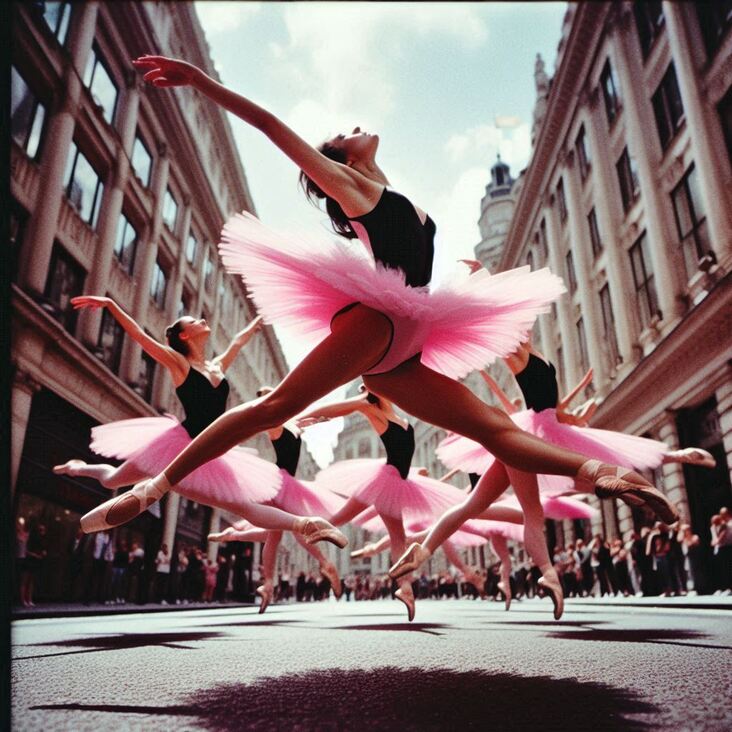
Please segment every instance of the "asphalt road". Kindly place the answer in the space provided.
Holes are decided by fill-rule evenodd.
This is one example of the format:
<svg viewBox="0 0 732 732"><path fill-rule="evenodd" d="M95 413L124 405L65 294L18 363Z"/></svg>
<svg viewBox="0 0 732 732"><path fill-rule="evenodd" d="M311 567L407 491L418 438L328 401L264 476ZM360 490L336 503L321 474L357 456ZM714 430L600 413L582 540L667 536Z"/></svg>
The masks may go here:
<svg viewBox="0 0 732 732"><path fill-rule="evenodd" d="M419 602L416 620L409 625L398 601L385 601L272 606L262 617L252 608L15 621L13 628L13 730L311 730L590 730L732 730L732 611L571 605L559 623L552 620L548 601L523 601L506 614L499 603L445 600Z"/></svg>

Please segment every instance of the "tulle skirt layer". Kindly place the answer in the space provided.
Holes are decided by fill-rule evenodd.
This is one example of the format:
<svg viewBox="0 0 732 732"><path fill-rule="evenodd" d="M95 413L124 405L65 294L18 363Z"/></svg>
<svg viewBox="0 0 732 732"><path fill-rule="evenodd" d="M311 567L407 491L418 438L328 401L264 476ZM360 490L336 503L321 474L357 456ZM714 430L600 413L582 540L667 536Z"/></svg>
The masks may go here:
<svg viewBox="0 0 732 732"><path fill-rule="evenodd" d="M280 472L282 479L281 487L272 501L271 505L298 516L318 516L326 518L335 513L345 502L344 498L324 489L319 489L313 481L299 481L282 468Z"/></svg>
<svg viewBox="0 0 732 732"><path fill-rule="evenodd" d="M392 322L394 330L391 346L383 358L369 373L385 373L421 351L424 364L454 378L459 378L513 351L526 338L537 316L548 311L549 305L565 291L562 280L547 269L532 271L525 267L494 275L483 270L469 277L466 268L434 289L406 286L403 272L376 264L360 242L306 241L299 237L282 235L270 229L248 213L231 218L225 225L219 249L223 263L229 272L242 275L263 319L316 344L329 334L334 315L351 303L360 303L385 314Z"/></svg>
<svg viewBox="0 0 732 732"><path fill-rule="evenodd" d="M263 502L272 499L277 493L281 480L278 469L272 464L260 458L247 448L234 447L223 455L202 465L183 479L176 487L176 492L194 501L210 505L211 498L215 496L215 503L235 503L241 500ZM145 417L118 421L93 428L90 449L96 453L106 457L130 462L147 475L156 477L192 440L175 416L167 415L163 417Z"/></svg>
<svg viewBox="0 0 732 732"><path fill-rule="evenodd" d="M457 488L421 475L415 470L411 470L407 479L402 479L396 467L385 464L384 459L358 459L338 462L321 471L316 477L315 483L318 487L349 498L354 498L372 507L380 514L396 518L401 517L406 523L412 520L436 518L448 508L464 499L465 494Z"/></svg>
<svg viewBox="0 0 732 732"><path fill-rule="evenodd" d="M611 464L643 470L659 467L668 448L663 442L613 431L568 425L558 422L555 409L547 409L537 413L532 410L524 410L516 413L510 417L520 428L550 443ZM462 436L453 434L444 439L437 448L436 452L441 461L448 467L483 474L491 467L495 459L483 446ZM556 495L573 489L574 482L572 478L552 475L537 475L539 487L543 493Z"/></svg>

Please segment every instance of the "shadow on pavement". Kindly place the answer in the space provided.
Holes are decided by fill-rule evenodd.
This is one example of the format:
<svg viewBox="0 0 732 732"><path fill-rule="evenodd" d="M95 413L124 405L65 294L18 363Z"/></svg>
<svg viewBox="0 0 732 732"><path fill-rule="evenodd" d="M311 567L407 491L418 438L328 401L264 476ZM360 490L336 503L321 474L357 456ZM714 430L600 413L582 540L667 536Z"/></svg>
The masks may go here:
<svg viewBox="0 0 732 732"><path fill-rule="evenodd" d="M615 630L605 629L589 629L577 632L567 631L548 632L548 637L561 639L624 643L638 643L672 645L678 646L719 650L732 650L732 646L689 642L709 638L707 634L691 630L668 630L646 629Z"/></svg>
<svg viewBox="0 0 732 732"><path fill-rule="evenodd" d="M445 635L435 631L449 627L443 624L435 623L413 623L400 623L384 625L385 624L366 624L354 625L332 626L328 629L337 630L379 631L421 632L437 636Z"/></svg>
<svg viewBox="0 0 732 732"><path fill-rule="evenodd" d="M170 632L168 633L135 633L104 636L93 636L54 642L29 644L33 646L72 648L82 648L77 650L28 656L22 656L12 659L14 662L40 658L105 651L109 651L158 646L179 649L192 649L186 642L206 640L215 638L221 634L217 632Z"/></svg>
<svg viewBox="0 0 732 732"><path fill-rule="evenodd" d="M627 716L631 714L653 714L660 710L631 691L596 683L582 683L575 680L486 673L478 670L463 672L382 667L371 670L351 670L329 669L262 679L250 685L232 684L201 690L182 700L180 705L156 706L60 704L33 707L44 710L95 711L122 714L166 715L196 717L196 728L226 732L244 730L393 730L498 729L503 730L560 729L564 732L606 732L618 730L633 732L649 729L650 725Z"/></svg>

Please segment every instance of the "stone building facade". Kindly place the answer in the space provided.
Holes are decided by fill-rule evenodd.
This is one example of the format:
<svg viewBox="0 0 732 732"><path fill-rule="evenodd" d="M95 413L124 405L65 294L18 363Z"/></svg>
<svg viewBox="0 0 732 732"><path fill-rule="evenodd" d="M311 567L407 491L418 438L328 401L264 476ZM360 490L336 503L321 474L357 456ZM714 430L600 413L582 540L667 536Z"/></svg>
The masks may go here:
<svg viewBox="0 0 732 732"><path fill-rule="evenodd" d="M47 524L49 540L47 575L40 584L48 598L59 597L64 581L64 562L81 514L110 496L93 481L53 475L50 467L73 457L99 461L88 449L90 427L100 423L167 412L182 416L170 377L102 311L73 311L69 299L83 293L110 296L154 337L163 340L165 326L184 313L206 316L212 328L211 351L219 354L255 314L241 280L227 275L219 264L216 246L224 220L238 210L255 210L225 112L187 90L158 90L145 87L128 61L146 52L184 56L216 77L204 35L191 3L13 3L11 142L12 390L12 487L14 515ZM155 552L161 540L205 546L206 533L231 517L170 494L159 507L116 531L116 536L144 544L147 553ZM245 347L228 376L231 386L230 406L251 399L261 383L278 383L288 368L274 332L268 327ZM261 436L252 441L266 459L275 457L267 439Z"/></svg>
<svg viewBox="0 0 732 732"><path fill-rule="evenodd" d="M593 426L659 438L673 447L699 445L717 458L716 470L665 464L654 477L707 546L710 515L731 503L730 472L732 465L732 148L732 17L728 3L571 3L565 18L554 77L543 95L531 161L523 175L499 265L501 270L520 265L547 266L564 277L569 291L549 316L539 320L537 340L542 350L558 367L561 388L574 384L589 365L594 369L594 383L585 395L595 394L601 401ZM612 538L644 525L651 517L605 501L593 529ZM567 522L554 538L559 545L574 538L575 528Z"/></svg>

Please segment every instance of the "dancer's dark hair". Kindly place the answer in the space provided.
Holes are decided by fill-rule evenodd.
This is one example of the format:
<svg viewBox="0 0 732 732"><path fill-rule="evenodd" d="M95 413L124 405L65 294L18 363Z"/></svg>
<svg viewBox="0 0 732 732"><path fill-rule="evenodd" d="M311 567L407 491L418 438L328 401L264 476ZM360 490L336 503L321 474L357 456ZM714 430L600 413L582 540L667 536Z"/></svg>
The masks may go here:
<svg viewBox="0 0 732 732"><path fill-rule="evenodd" d="M369 403L377 405L381 407L381 402L379 397L368 390L365 384L362 383L359 387L359 391L366 394L366 399Z"/></svg>
<svg viewBox="0 0 732 732"><path fill-rule="evenodd" d="M349 239L358 238L348 218L338 202L326 194L302 169L299 175L299 182L308 199L318 208L318 199L325 199L326 203L325 207L335 233ZM317 146L317 150L330 159L338 163L347 164L347 157L343 150L326 141Z"/></svg>
<svg viewBox="0 0 732 732"><path fill-rule="evenodd" d="M180 337L185 324L182 317L166 328L165 335L169 345L174 350L185 356L187 356L189 352L189 347Z"/></svg>

